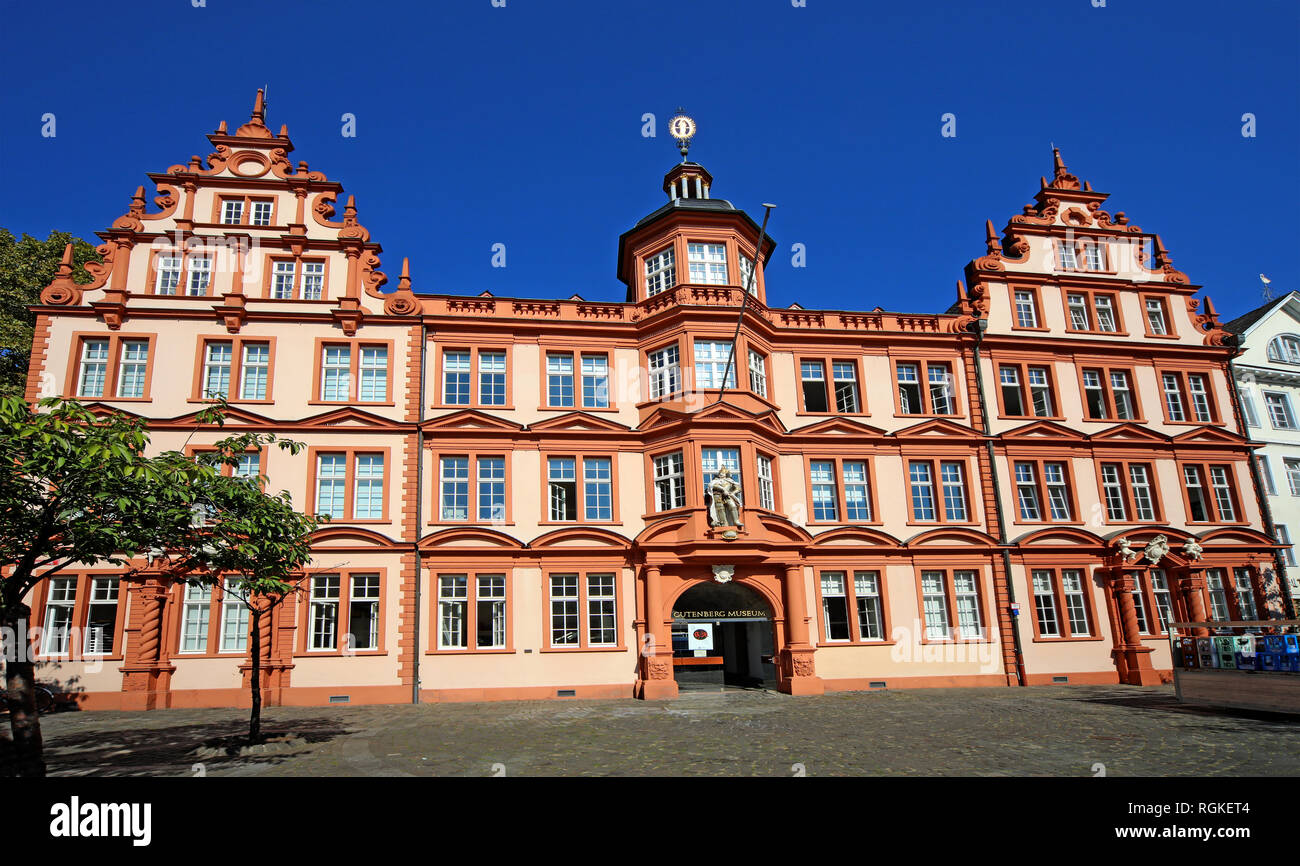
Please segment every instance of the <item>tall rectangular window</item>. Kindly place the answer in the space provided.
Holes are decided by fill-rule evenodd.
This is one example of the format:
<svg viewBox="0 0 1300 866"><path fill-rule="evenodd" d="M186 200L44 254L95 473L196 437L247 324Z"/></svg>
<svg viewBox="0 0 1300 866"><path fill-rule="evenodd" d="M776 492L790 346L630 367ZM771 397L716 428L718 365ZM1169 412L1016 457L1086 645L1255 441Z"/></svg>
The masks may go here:
<svg viewBox="0 0 1300 866"><path fill-rule="evenodd" d="M647 298L676 285L675 274L674 249L670 246L660 252L645 259L645 270L646 292Z"/></svg>
<svg viewBox="0 0 1300 866"><path fill-rule="evenodd" d="M271 222L273 206L273 202L267 201L253 201L251 204L251 213L250 224L254 226L269 226Z"/></svg>
<svg viewBox="0 0 1300 866"><path fill-rule="evenodd" d="M440 466L440 518L445 521L460 521L467 520L469 516L469 457L441 457Z"/></svg>
<svg viewBox="0 0 1300 866"><path fill-rule="evenodd" d="M1059 268L1066 270L1074 270L1078 269L1078 265L1075 247L1071 241L1060 241L1058 245L1058 256Z"/></svg>
<svg viewBox="0 0 1300 866"><path fill-rule="evenodd" d="M589 574L587 580L588 646L614 646L617 642L615 574Z"/></svg>
<svg viewBox="0 0 1300 866"><path fill-rule="evenodd" d="M471 356L469 351L449 350L443 352L443 403L451 405L466 405L470 404L471 372Z"/></svg>
<svg viewBox="0 0 1300 866"><path fill-rule="evenodd" d="M1093 271L1100 271L1105 270L1105 266L1104 245L1096 239L1086 243L1084 247L1087 269Z"/></svg>
<svg viewBox="0 0 1300 866"><path fill-rule="evenodd" d="M383 518L384 458L382 454L364 454L356 456L354 503L352 519L357 520Z"/></svg>
<svg viewBox="0 0 1300 866"><path fill-rule="evenodd" d="M1086 598L1082 571L1075 569L1064 569L1062 573L1062 583L1071 634L1076 637L1090 635Z"/></svg>
<svg viewBox="0 0 1300 866"><path fill-rule="evenodd" d="M962 464L957 462L942 462L940 466L944 497L945 520L952 522L967 521L966 492Z"/></svg>
<svg viewBox="0 0 1300 866"><path fill-rule="evenodd" d="M827 641L847 641L851 639L849 621L848 601L845 589L845 576L843 572L823 572L821 576L821 590L825 635Z"/></svg>
<svg viewBox="0 0 1300 866"><path fill-rule="evenodd" d="M1239 391L1241 403L1246 425L1250 427L1257 427L1261 426L1253 395L1250 391L1243 389Z"/></svg>
<svg viewBox="0 0 1300 866"><path fill-rule="evenodd" d="M924 414L925 410L919 376L920 365L915 363L901 363L897 363L897 383L899 395L900 414Z"/></svg>
<svg viewBox="0 0 1300 866"><path fill-rule="evenodd" d="M340 594L340 575L324 575L312 577L309 606L309 650L335 650L338 646L338 629Z"/></svg>
<svg viewBox="0 0 1300 866"><path fill-rule="evenodd" d="M225 341L214 341L206 343L204 370L204 398L224 398L229 396L233 355L232 343Z"/></svg>
<svg viewBox="0 0 1300 866"><path fill-rule="evenodd" d="M1195 420L1202 423L1213 423L1213 416L1209 394L1207 378L1201 374L1188 374L1187 379L1192 411Z"/></svg>
<svg viewBox="0 0 1300 866"><path fill-rule="evenodd" d="M846 521L868 521L872 520L871 501L866 461L851 461L847 460L842 462L842 472Z"/></svg>
<svg viewBox="0 0 1300 866"><path fill-rule="evenodd" d="M388 350L383 346L360 346L359 351L359 392L358 397L360 402L383 402L387 400Z"/></svg>
<svg viewBox="0 0 1300 866"><path fill-rule="evenodd" d="M1148 573L1161 634L1168 631L1168 625L1172 620L1173 613L1170 593L1166 572L1162 569L1153 569Z"/></svg>
<svg viewBox="0 0 1300 866"><path fill-rule="evenodd" d="M927 363L927 370L931 412L938 415L955 414L952 387L952 375L950 367L947 363Z"/></svg>
<svg viewBox="0 0 1300 866"><path fill-rule="evenodd" d="M1242 620L1249 621L1257 621L1259 618L1251 576L1249 568L1237 567L1233 569L1238 613Z"/></svg>
<svg viewBox="0 0 1300 866"><path fill-rule="evenodd" d="M1189 507L1188 520L1195 522L1205 522L1211 519L1200 466L1183 466L1184 484Z"/></svg>
<svg viewBox="0 0 1300 866"><path fill-rule="evenodd" d="M506 473L504 457L478 457L477 461L478 485L478 520L500 523L505 521L506 513Z"/></svg>
<svg viewBox="0 0 1300 866"><path fill-rule="evenodd" d="M340 402L349 400L351 395L351 347L346 345L327 345L322 348L321 386L320 400Z"/></svg>
<svg viewBox="0 0 1300 866"><path fill-rule="evenodd" d="M874 571L855 571L854 575L853 588L857 609L859 633L859 640L882 640L884 635L882 606L879 587L879 573Z"/></svg>
<svg viewBox="0 0 1300 866"><path fill-rule="evenodd" d="M1134 405L1128 374L1123 371L1111 371L1110 378L1113 398L1117 419L1128 420L1138 418Z"/></svg>
<svg viewBox="0 0 1300 866"><path fill-rule="evenodd" d="M438 645L439 649L468 649L467 611L468 601L468 579L466 575L439 575L438 608L439 614Z"/></svg>
<svg viewBox="0 0 1300 866"><path fill-rule="evenodd" d="M68 653L72 621L75 605L77 577L56 577L49 579L49 587L46 605L42 654L47 655L64 655Z"/></svg>
<svg viewBox="0 0 1300 866"><path fill-rule="evenodd" d="M90 597L88 601L84 650L85 655L113 655L119 598L119 577L93 577L90 582Z"/></svg>
<svg viewBox="0 0 1300 866"><path fill-rule="evenodd" d="M832 362L836 406L836 410L841 413L856 413L860 411L859 392L856 374L856 364L849 362L837 362Z"/></svg>
<svg viewBox="0 0 1300 866"><path fill-rule="evenodd" d="M147 340L123 340L120 344L121 359L119 363L117 393L118 398L140 398L144 396L148 364L149 344Z"/></svg>
<svg viewBox="0 0 1300 866"><path fill-rule="evenodd" d="M1225 466L1212 466L1209 469L1210 478L1218 521L1223 522L1235 522L1237 518L1235 501L1229 478L1229 469Z"/></svg>
<svg viewBox="0 0 1300 866"><path fill-rule="evenodd" d="M491 406L499 406L506 405L506 353L502 351L480 351L478 356L479 370L479 400L482 405Z"/></svg>
<svg viewBox="0 0 1300 866"><path fill-rule="evenodd" d="M240 397L245 400L267 400L270 365L270 347L268 343L247 342L242 344L241 382Z"/></svg>
<svg viewBox="0 0 1300 866"><path fill-rule="evenodd" d="M822 413L829 411L829 407L824 364L819 361L802 361L800 369L805 412Z"/></svg>
<svg viewBox="0 0 1300 866"><path fill-rule="evenodd" d="M690 280L694 284L713 284L724 285L728 283L726 248L724 244L688 243L688 260Z"/></svg>
<svg viewBox="0 0 1300 866"><path fill-rule="evenodd" d="M746 290L753 295L757 296L757 284L754 272L754 261L742 253L739 255L740 287Z"/></svg>
<svg viewBox="0 0 1300 866"><path fill-rule="evenodd" d="M1284 464L1289 488L1291 496L1300 496L1300 459L1284 458Z"/></svg>
<svg viewBox="0 0 1300 866"><path fill-rule="evenodd" d="M701 449L702 490L707 492L716 473L723 467L728 469L737 485L743 484L739 449L729 448L705 448Z"/></svg>
<svg viewBox="0 0 1300 866"><path fill-rule="evenodd" d="M347 459L345 454L319 454L316 478L316 513L338 519L342 519L345 513L346 491L346 465Z"/></svg>
<svg viewBox="0 0 1300 866"><path fill-rule="evenodd" d="M581 631L580 627L579 606L580 602L578 581L580 576L574 574L569 575L552 575L550 579L550 641L552 646L576 646L580 644Z"/></svg>
<svg viewBox="0 0 1300 866"><path fill-rule="evenodd" d="M1048 369L1044 367L1032 367L1027 367L1027 377L1033 414L1037 417L1051 417L1055 415L1054 403Z"/></svg>
<svg viewBox="0 0 1300 866"><path fill-rule="evenodd" d="M750 349L748 355L748 362L750 381L750 389L759 396L764 398L768 397L767 385L766 362L764 356Z"/></svg>
<svg viewBox="0 0 1300 866"><path fill-rule="evenodd" d="M1092 330L1091 322L1086 295L1071 293L1067 295L1067 307L1071 329L1085 331Z"/></svg>
<svg viewBox="0 0 1300 866"><path fill-rule="evenodd" d="M1167 335L1168 332L1164 302L1156 298L1147 298L1144 305L1146 313L1148 328L1152 335Z"/></svg>
<svg viewBox="0 0 1300 866"><path fill-rule="evenodd" d="M959 570L954 572L953 580L958 624L957 637L961 639L979 639L983 637L983 626L977 586L977 573L972 570Z"/></svg>
<svg viewBox="0 0 1300 866"><path fill-rule="evenodd" d="M1274 524L1276 542L1285 546L1282 551L1283 560L1288 567L1296 567L1296 560L1288 527L1282 524Z"/></svg>
<svg viewBox="0 0 1300 866"><path fill-rule="evenodd" d="M819 521L838 522L839 518L834 475L834 461L810 461L810 472L812 495L813 519Z"/></svg>
<svg viewBox="0 0 1300 866"><path fill-rule="evenodd" d="M109 358L109 340L88 339L83 341L78 382L78 395L85 397L104 397Z"/></svg>
<svg viewBox="0 0 1300 866"><path fill-rule="evenodd" d="M1277 495L1277 490L1271 468L1271 463L1266 455L1260 454L1256 456L1257 464L1263 484L1268 495ZM1297 461L1297 473L1300 473L1300 461ZM1288 466L1288 481L1290 481L1290 472ZM1296 495L1294 491L1294 483L1292 495Z"/></svg>
<svg viewBox="0 0 1300 866"><path fill-rule="evenodd" d="M1264 397L1271 424L1276 429L1294 429L1297 427L1288 396L1283 393L1264 392Z"/></svg>
<svg viewBox="0 0 1300 866"><path fill-rule="evenodd" d="M760 454L755 457L759 492L759 507L770 510L775 510L774 485L772 471L772 459Z"/></svg>
<svg viewBox="0 0 1300 866"><path fill-rule="evenodd" d="M1227 592L1225 586L1225 570L1219 568L1207 569L1206 576L1207 595L1210 601L1210 619L1217 621L1227 621L1231 619L1231 615L1227 599Z"/></svg>
<svg viewBox="0 0 1300 866"><path fill-rule="evenodd" d="M552 457L547 460L548 474L548 497L550 505L549 519L553 521L576 521L578 512L576 465L576 459L568 457Z"/></svg>
<svg viewBox="0 0 1300 866"><path fill-rule="evenodd" d="M242 591L237 588L239 580L231 578L225 581L223 585L220 613L221 621L220 652L246 652L249 638L250 612L242 597Z"/></svg>
<svg viewBox="0 0 1300 866"><path fill-rule="evenodd" d="M547 392L548 406L557 407L573 407L575 398L574 383L573 356L567 353L547 353L546 359L547 369Z"/></svg>
<svg viewBox="0 0 1300 866"><path fill-rule="evenodd" d="M1175 373L1163 373L1162 378L1162 385L1165 399L1167 414L1170 421L1179 422L1187 420L1179 378Z"/></svg>
<svg viewBox="0 0 1300 866"><path fill-rule="evenodd" d="M732 349L732 341L696 340L694 344L696 381L696 389L736 388L736 378L734 362L729 370L728 363Z"/></svg>
<svg viewBox="0 0 1300 866"><path fill-rule="evenodd" d="M1015 476L1020 519L1024 521L1040 521L1042 516L1039 499L1038 486L1034 464L1025 462L1016 462L1015 467Z"/></svg>
<svg viewBox="0 0 1300 866"><path fill-rule="evenodd" d="M657 512L683 507L685 503L684 472L683 455L681 451L669 454L657 456L653 460L654 470L654 480Z"/></svg>
<svg viewBox="0 0 1300 866"><path fill-rule="evenodd" d="M915 461L910 463L911 498L912 502L913 519L919 521L932 521L936 519L934 500L934 492L931 463L925 462L919 462Z"/></svg>
<svg viewBox="0 0 1300 866"><path fill-rule="evenodd" d="M1095 295L1094 302L1096 316L1097 330L1104 332L1117 332L1116 319L1113 306L1113 299L1107 295Z"/></svg>
<svg viewBox="0 0 1300 866"><path fill-rule="evenodd" d="M379 574L371 575L351 575L351 592L347 620L349 645L352 650L378 650L380 586Z"/></svg>
<svg viewBox="0 0 1300 866"><path fill-rule="evenodd" d="M476 649L506 648L506 580L504 575L478 575L477 580L476 617Z"/></svg>
<svg viewBox="0 0 1300 866"><path fill-rule="evenodd" d="M603 457L588 457L583 459L584 487L584 513L586 521L609 521L613 520L612 497L612 477L611 458Z"/></svg>
<svg viewBox="0 0 1300 866"><path fill-rule="evenodd" d="M1033 570L1032 577L1038 631L1039 637L1061 637L1053 577L1053 573L1048 570Z"/></svg>
<svg viewBox="0 0 1300 866"><path fill-rule="evenodd" d="M325 262L302 262L301 288L300 297L304 300L321 300L323 296L323 291L325 271Z"/></svg>
<svg viewBox="0 0 1300 866"><path fill-rule="evenodd" d="M271 297L275 299L292 299L296 277L296 261L273 261L271 280Z"/></svg>
<svg viewBox="0 0 1300 866"><path fill-rule="evenodd" d="M1034 294L1031 290L1018 290L1014 292L1015 309L1017 326L1023 328L1038 328L1038 317Z"/></svg>
<svg viewBox="0 0 1300 866"><path fill-rule="evenodd" d="M1048 496L1049 512L1053 521L1068 521L1072 519L1072 508L1067 479L1065 463L1049 462L1043 464L1043 473Z"/></svg>
<svg viewBox="0 0 1300 866"><path fill-rule="evenodd" d="M581 359L582 389L582 404L584 408L609 408L609 380L608 357L604 355L582 354Z"/></svg>
<svg viewBox="0 0 1300 866"><path fill-rule="evenodd" d="M156 261L156 271L154 291L156 295L172 296L177 294L181 278L182 260L181 256L159 256Z"/></svg>
<svg viewBox="0 0 1300 866"><path fill-rule="evenodd" d="M1101 469L1102 484L1107 513L1107 519L1113 521L1124 521L1128 520L1127 502L1120 472L1121 468L1119 464L1102 464Z"/></svg>
<svg viewBox="0 0 1300 866"><path fill-rule="evenodd" d="M186 584L183 596L181 622L180 653L202 653L208 650L208 633L211 608L211 586L194 584Z"/></svg>
<svg viewBox="0 0 1300 866"><path fill-rule="evenodd" d="M1013 366L1002 366L999 371L999 376L1003 400L1003 408L1008 416L1023 416L1027 414L1022 398L1021 386L1018 368Z"/></svg>
<svg viewBox="0 0 1300 866"><path fill-rule="evenodd" d="M671 345L648 354L648 365L651 399L656 399L677 394L680 390L679 363L679 354L677 345Z"/></svg>
<svg viewBox="0 0 1300 866"><path fill-rule="evenodd" d="M945 585L946 581L945 573L941 571L923 571L921 577L923 608L925 623L925 635L927 639L947 639L950 634L950 619Z"/></svg>
<svg viewBox="0 0 1300 866"><path fill-rule="evenodd" d="M186 293L189 296L205 296L209 294L212 272L212 259L206 256L190 255L188 263L188 277Z"/></svg>
<svg viewBox="0 0 1300 866"><path fill-rule="evenodd" d="M1129 470L1135 514L1139 521L1154 521L1156 517L1154 503L1149 476L1149 468L1143 464L1130 464Z"/></svg>

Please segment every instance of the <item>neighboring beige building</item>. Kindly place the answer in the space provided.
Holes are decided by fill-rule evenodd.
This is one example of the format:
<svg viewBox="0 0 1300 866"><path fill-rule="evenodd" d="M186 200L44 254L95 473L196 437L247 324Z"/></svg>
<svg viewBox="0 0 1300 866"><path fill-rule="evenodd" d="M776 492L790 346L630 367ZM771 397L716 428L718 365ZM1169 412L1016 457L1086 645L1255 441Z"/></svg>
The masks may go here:
<svg viewBox="0 0 1300 866"><path fill-rule="evenodd" d="M539 300L418 294L405 263L394 290L354 203L338 183L298 161L285 128L271 132L260 93L249 122L208 136L216 152L149 177L159 188L151 210L142 187L107 232L91 285L74 285L67 267L41 297L28 398L54 393L149 417L155 448L201 448L224 434L195 420L207 397L221 392L235 409L226 429L272 430L307 443L302 454L260 453L239 468L333 519L319 534L302 596L267 624L263 665L270 704L563 697L670 697L699 683L763 684L796 694L884 687L1158 681L1171 667L1164 623L1218 609L1217 579L1231 614L1282 610L1228 378L1230 352L1213 311L1153 235L1099 208L1105 199L1057 162L1035 198L968 266L957 304L944 314L819 310L815 297L787 310L768 307L762 263L776 247L749 215L711 194L712 175L684 160L663 179L669 201L619 237L617 272L626 300ZM90 569L48 582L32 597L34 620L50 634L42 676L84 693L86 707L233 705L246 701L247 621L221 597L150 574L118 580L110 569ZM704 490L722 465L737 474L744 502L740 526L710 526ZM1159 563L1122 561L1115 540L1125 537L1138 552L1162 535L1172 549Z"/></svg>

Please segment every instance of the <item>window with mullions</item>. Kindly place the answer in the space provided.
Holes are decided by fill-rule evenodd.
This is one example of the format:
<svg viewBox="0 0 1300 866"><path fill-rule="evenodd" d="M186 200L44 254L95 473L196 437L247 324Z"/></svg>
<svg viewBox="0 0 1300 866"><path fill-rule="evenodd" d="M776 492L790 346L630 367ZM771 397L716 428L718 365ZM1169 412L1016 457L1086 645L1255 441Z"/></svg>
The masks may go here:
<svg viewBox="0 0 1300 866"><path fill-rule="evenodd" d="M1207 379L1204 374L1189 374L1166 372L1161 374L1162 386L1165 398L1166 414L1170 422L1182 422L1190 419L1200 423L1214 423L1214 418Z"/></svg>
<svg viewBox="0 0 1300 866"><path fill-rule="evenodd" d="M1150 470L1147 464L1102 463L1100 467L1103 492L1108 520L1112 522L1127 522L1131 519L1141 522L1151 522L1156 520L1156 508L1150 481Z"/></svg>
<svg viewBox="0 0 1300 866"><path fill-rule="evenodd" d="M1039 328L1039 323L1035 296L1032 291L1024 290L1016 290L1014 294L1015 311L1017 326L1023 328Z"/></svg>
<svg viewBox="0 0 1300 866"><path fill-rule="evenodd" d="M804 402L804 410L811 413L828 412L829 407L824 364L819 361L801 361L801 379Z"/></svg>
<svg viewBox="0 0 1300 866"><path fill-rule="evenodd" d="M937 362L897 362L896 369L900 414L927 414L944 415L955 414L950 364ZM923 379L926 387L922 387Z"/></svg>
<svg viewBox="0 0 1300 866"><path fill-rule="evenodd" d="M1055 412L1049 369L1041 366L1001 365L999 371L1004 413L1008 416L1054 417Z"/></svg>
<svg viewBox="0 0 1300 866"><path fill-rule="evenodd" d="M1296 560L1289 531L1287 526L1280 524L1274 524L1275 538L1278 544L1285 545L1282 551L1283 559L1286 565L1290 567L1296 567Z"/></svg>
<svg viewBox="0 0 1300 866"><path fill-rule="evenodd" d="M49 580L44 623L44 637L42 645L42 654L49 656L67 655L68 651L76 596L77 577L56 577Z"/></svg>
<svg viewBox="0 0 1300 866"><path fill-rule="evenodd" d="M451 405L466 405L470 404L471 372L471 355L469 351L450 350L443 353L443 403Z"/></svg>
<svg viewBox="0 0 1300 866"><path fill-rule="evenodd" d="M951 572L940 570L926 570L921 573L922 600L925 620L926 638L930 640L975 640L984 638L984 632L978 586L978 573L973 570L958 569ZM956 627L952 627L952 615L955 611Z"/></svg>
<svg viewBox="0 0 1300 866"><path fill-rule="evenodd" d="M362 402L384 402L387 398L387 386L388 364L387 348L382 346L361 346L359 350L359 390L358 399Z"/></svg>
<svg viewBox="0 0 1300 866"><path fill-rule="evenodd" d="M1034 569L1031 574L1033 588L1038 636L1042 638L1066 638L1089 637L1091 633L1083 572L1077 569L1063 569L1059 573L1054 569Z"/></svg>
<svg viewBox="0 0 1300 866"><path fill-rule="evenodd" d="M1283 335L1274 338L1268 345L1267 354L1268 359L1293 364L1300 364L1300 338L1288 335Z"/></svg>
<svg viewBox="0 0 1300 866"><path fill-rule="evenodd" d="M740 288L748 290L750 294L757 296L757 281L754 274L754 261L742 253L739 254Z"/></svg>
<svg viewBox="0 0 1300 866"><path fill-rule="evenodd" d="M581 359L582 391L582 404L584 408L609 408L609 381L608 356L602 355L582 354Z"/></svg>
<svg viewBox="0 0 1300 866"><path fill-rule="evenodd" d="M713 479L718 470L724 467L729 470L734 481L742 487L740 498L743 503L743 474L741 470L740 455L739 449L733 448L702 448L701 453L702 489L706 494Z"/></svg>
<svg viewBox="0 0 1300 866"><path fill-rule="evenodd" d="M589 573L585 575L577 574L552 574L549 579L550 645L554 647L595 647L614 646L618 645L616 579L614 574Z"/></svg>
<svg viewBox="0 0 1300 866"><path fill-rule="evenodd" d="M1297 425L1288 396L1284 393L1264 392L1264 397L1271 424L1276 429L1296 429Z"/></svg>
<svg viewBox="0 0 1300 866"><path fill-rule="evenodd" d="M764 398L768 397L766 366L766 359L759 353L749 349L748 360L750 383L750 389L759 396Z"/></svg>
<svg viewBox="0 0 1300 866"><path fill-rule="evenodd" d="M469 457L442 457L440 463L440 520L448 521L467 520L469 515Z"/></svg>
<svg viewBox="0 0 1300 866"><path fill-rule="evenodd" d="M1209 619L1216 621L1230 621L1231 617L1225 585L1226 570L1219 568L1207 569L1206 576L1207 593L1210 603Z"/></svg>
<svg viewBox="0 0 1300 866"><path fill-rule="evenodd" d="M1084 390L1084 405L1086 417L1090 420L1135 420L1137 416L1129 374L1124 370L1085 369L1081 373Z"/></svg>
<svg viewBox="0 0 1300 866"><path fill-rule="evenodd" d="M1032 522L1047 520L1054 522L1069 521L1073 518L1072 507L1066 473L1066 463L1048 462L1042 464L1041 480L1036 463L1029 462L1015 462L1014 468L1017 490L1018 509L1021 521ZM1046 502L1046 517L1043 506Z"/></svg>
<svg viewBox="0 0 1300 866"><path fill-rule="evenodd" d="M375 453L344 453L317 453L315 472L315 513L338 520L353 521L382 519L384 499L384 455ZM348 498L348 466L352 459L352 498Z"/></svg>
<svg viewBox="0 0 1300 866"><path fill-rule="evenodd" d="M228 225L237 225L241 223L244 209L244 202L241 200L226 200L222 202L221 223Z"/></svg>
<svg viewBox="0 0 1300 866"><path fill-rule="evenodd" d="M758 507L770 510L775 510L774 485L772 471L772 459L759 453L755 458L759 492L759 498Z"/></svg>
<svg viewBox="0 0 1300 866"><path fill-rule="evenodd" d="M671 345L647 354L651 400L678 394L680 390L679 352L677 345Z"/></svg>
<svg viewBox="0 0 1300 866"><path fill-rule="evenodd" d="M1147 320L1148 329L1151 334L1161 336L1168 335L1167 315L1164 301L1158 298L1147 298L1144 304Z"/></svg>
<svg viewBox="0 0 1300 866"><path fill-rule="evenodd" d="M309 601L309 650L333 650L337 648L340 592L340 575L323 575L312 578Z"/></svg>
<svg viewBox="0 0 1300 866"><path fill-rule="evenodd" d="M189 259L188 277L186 291L186 296L206 296L209 292L212 273L212 259L205 256L191 255Z"/></svg>
<svg viewBox="0 0 1300 866"><path fill-rule="evenodd" d="M119 600L120 582L118 577L92 577L89 582L90 596L88 600L83 651L84 655L112 655L114 650L115 634Z"/></svg>
<svg viewBox="0 0 1300 866"><path fill-rule="evenodd" d="M505 457L478 457L477 462L478 484L478 500L477 504L478 520L499 523L506 522L506 480Z"/></svg>
<svg viewBox="0 0 1300 866"><path fill-rule="evenodd" d="M818 521L839 522L838 498L836 492L833 461L811 461L810 466L813 518Z"/></svg>
<svg viewBox="0 0 1300 866"><path fill-rule="evenodd" d="M685 506L684 468L683 454L681 451L653 457L656 511L665 511Z"/></svg>
<svg viewBox="0 0 1300 866"><path fill-rule="evenodd" d="M841 362L837 361L832 363L836 408L839 413L856 413L860 411L859 392L856 374L856 364L849 362Z"/></svg>
<svg viewBox="0 0 1300 866"><path fill-rule="evenodd" d="M479 351L479 400L482 405L489 406L496 405L501 406L506 405L506 353L502 351Z"/></svg>
<svg viewBox="0 0 1300 866"><path fill-rule="evenodd" d="M506 580L505 575L496 574L460 575L438 575L438 630L437 645L439 649L458 650L502 649L506 647L507 615ZM469 615L472 609L475 623L471 629Z"/></svg>
<svg viewBox="0 0 1300 866"><path fill-rule="evenodd" d="M224 581L220 607L220 626L221 630L219 642L220 651L224 653L245 652L248 645L250 621L250 612L244 598L245 592L237 588L239 584L239 578L228 578Z"/></svg>
<svg viewBox="0 0 1300 866"><path fill-rule="evenodd" d="M388 346L348 344L321 344L321 355L319 400L323 402L350 402L379 403L388 400L389 353Z"/></svg>
<svg viewBox="0 0 1300 866"><path fill-rule="evenodd" d="M212 586L186 583L182 598L181 627L179 653L202 653L207 652Z"/></svg>
<svg viewBox="0 0 1300 866"><path fill-rule="evenodd" d="M320 400L339 402L349 400L351 388L351 354L349 346L326 345L322 350L321 387Z"/></svg>
<svg viewBox="0 0 1300 866"><path fill-rule="evenodd" d="M178 256L159 256L156 261L156 270L154 290L155 295L172 296L178 293L182 269L182 258Z"/></svg>
<svg viewBox="0 0 1300 866"><path fill-rule="evenodd" d="M736 375L734 361L728 370L732 341L696 340L694 346L696 389L736 388Z"/></svg>
<svg viewBox="0 0 1300 866"><path fill-rule="evenodd" d="M647 298L676 285L675 274L674 248L670 246L656 254L645 259L645 281Z"/></svg>
<svg viewBox="0 0 1300 866"><path fill-rule="evenodd" d="M826 571L821 573L820 582L823 612L824 639L829 642L847 641L862 642L883 640L884 628L879 582L879 571L853 571L851 582L843 571Z"/></svg>
<svg viewBox="0 0 1300 866"><path fill-rule="evenodd" d="M1257 621L1259 617L1250 570L1244 567L1235 567L1233 571L1237 605L1240 618L1245 621Z"/></svg>
<svg viewBox="0 0 1300 866"><path fill-rule="evenodd" d="M713 284L724 285L728 283L726 248L725 244L688 243L688 261L690 282L694 284Z"/></svg>
<svg viewBox="0 0 1300 866"><path fill-rule="evenodd" d="M1223 465L1184 464L1183 476L1188 506L1188 518L1190 522L1236 522L1237 510L1235 498L1230 482L1230 467Z"/></svg>
<svg viewBox="0 0 1300 866"><path fill-rule="evenodd" d="M573 358L572 354L547 353L547 392L548 406L557 407L573 407L575 398L574 389L574 381Z"/></svg>

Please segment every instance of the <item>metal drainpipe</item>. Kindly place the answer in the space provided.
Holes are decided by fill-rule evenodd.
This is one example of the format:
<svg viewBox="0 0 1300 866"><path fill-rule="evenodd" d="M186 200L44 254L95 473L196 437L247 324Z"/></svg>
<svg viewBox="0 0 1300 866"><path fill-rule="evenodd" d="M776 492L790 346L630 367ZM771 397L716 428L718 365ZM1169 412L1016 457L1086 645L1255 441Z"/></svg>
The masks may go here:
<svg viewBox="0 0 1300 866"><path fill-rule="evenodd" d="M998 522L998 535L1004 566L1008 598L1008 607L1016 603L1013 577L1002 503L999 476L996 468L995 451L992 439L983 380L980 349L987 319L976 319L973 323L976 338L974 348L974 364L976 373L977 395L980 405L982 424L989 464L989 471L994 491L995 510ZM1017 681L1019 686L1026 687L1026 677L1021 640L1018 625L1018 617L1012 617L1012 631Z"/></svg>
<svg viewBox="0 0 1300 866"><path fill-rule="evenodd" d="M1256 455L1252 451L1249 461L1251 475L1258 505L1267 535L1276 542L1277 535ZM1296 618L1295 601L1291 594L1286 575L1286 567L1282 552L1276 548L1273 552L1276 572L1285 603L1285 613L1290 618ZM1234 371L1230 359L1227 368L1227 377L1229 381L1239 430L1247 441L1255 442L1244 420L1244 413ZM1240 356L1243 351L1239 345L1234 348L1233 358Z"/></svg>
<svg viewBox="0 0 1300 866"><path fill-rule="evenodd" d="M420 329L421 334L419 376L419 408L417 416L419 424L416 431L417 445L417 482L415 515L417 520L414 543L415 584L414 593L415 609L412 627L414 636L413 647L413 681L412 704L420 704L420 632L422 565L420 549L418 545L422 527L423 475L423 443L424 437L422 426L425 410L425 398L427 327L422 318Z"/></svg>

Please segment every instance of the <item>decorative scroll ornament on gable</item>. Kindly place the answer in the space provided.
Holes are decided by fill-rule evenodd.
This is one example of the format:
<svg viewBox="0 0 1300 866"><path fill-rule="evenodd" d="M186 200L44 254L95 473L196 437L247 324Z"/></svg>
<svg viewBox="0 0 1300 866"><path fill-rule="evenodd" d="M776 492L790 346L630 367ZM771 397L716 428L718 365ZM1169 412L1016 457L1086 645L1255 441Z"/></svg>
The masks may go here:
<svg viewBox="0 0 1300 866"><path fill-rule="evenodd" d="M384 305L385 312L391 315L412 315L418 313L421 307L411 288L411 281L409 273L409 258L403 258L402 267L397 290L387 296Z"/></svg>
<svg viewBox="0 0 1300 866"><path fill-rule="evenodd" d="M84 291L102 287L110 276L117 248L115 243L109 242L96 247L96 252L103 258L103 262L85 262L82 267L91 275L91 283L79 284L73 278L73 247L71 243L67 244L54 279L41 293L40 300L42 304L55 306L70 305L81 305Z"/></svg>

